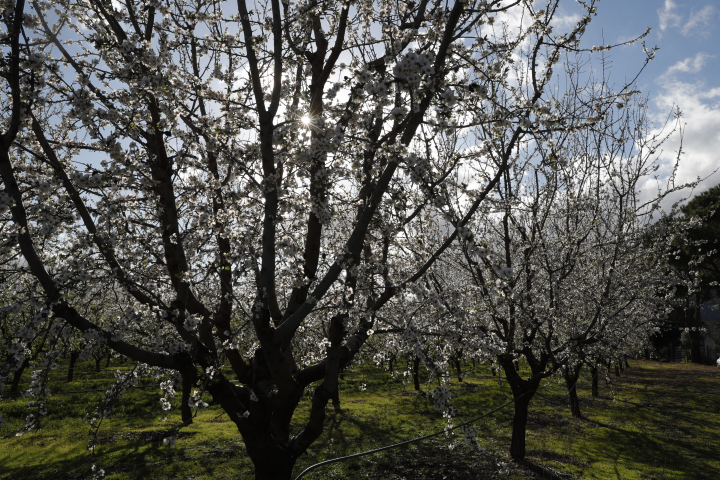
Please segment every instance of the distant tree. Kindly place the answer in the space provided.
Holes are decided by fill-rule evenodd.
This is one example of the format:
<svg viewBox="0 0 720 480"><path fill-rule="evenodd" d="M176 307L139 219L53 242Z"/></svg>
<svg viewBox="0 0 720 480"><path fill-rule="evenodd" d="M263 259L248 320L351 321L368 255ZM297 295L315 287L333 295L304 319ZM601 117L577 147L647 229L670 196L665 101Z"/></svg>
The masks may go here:
<svg viewBox="0 0 720 480"><path fill-rule="evenodd" d="M716 185L708 190L692 198L688 203L681 207L682 217L678 219L685 222L684 235L677 240L676 247L670 257L670 264L685 274L685 282L677 291L678 305L671 319L675 322L674 327L683 329L687 334L692 363L704 363L701 313L705 303L712 300L718 296L718 283L720 279L720 256L717 251L720 247L720 185Z"/></svg>

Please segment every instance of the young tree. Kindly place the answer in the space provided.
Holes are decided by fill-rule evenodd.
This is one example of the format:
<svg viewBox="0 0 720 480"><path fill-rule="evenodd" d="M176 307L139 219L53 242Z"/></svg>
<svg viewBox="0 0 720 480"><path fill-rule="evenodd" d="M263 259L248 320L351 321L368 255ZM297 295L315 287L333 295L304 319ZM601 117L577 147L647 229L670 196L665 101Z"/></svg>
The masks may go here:
<svg viewBox="0 0 720 480"><path fill-rule="evenodd" d="M255 2L124 0L117 2L62 0L54 2L16 0L3 3L0 165L3 238L40 284L52 314L122 355L199 382L238 427L260 479L289 479L295 462L322 433L326 402L336 394L338 373L362 349L378 312L401 311L406 288L418 281L465 230L503 178L515 178L532 165L518 162L514 152L552 130L568 131L604 122L593 108L597 92L572 86L561 106L553 101L553 68L564 51L575 51L595 9L593 1L580 4L585 14L566 34L554 35L552 22L560 1L552 0L542 10L523 0L357 2L266 0ZM463 163L473 166L476 178L453 209L452 221L437 219ZM112 317L83 311L83 292L118 291ZM309 419L298 433L289 424L305 389L316 382ZM442 145L477 145L479 128L489 140L467 156ZM228 360L240 384L232 385L219 369ZM60 353L54 347L47 350L48 366ZM195 406L204 405L198 394L191 396Z"/></svg>

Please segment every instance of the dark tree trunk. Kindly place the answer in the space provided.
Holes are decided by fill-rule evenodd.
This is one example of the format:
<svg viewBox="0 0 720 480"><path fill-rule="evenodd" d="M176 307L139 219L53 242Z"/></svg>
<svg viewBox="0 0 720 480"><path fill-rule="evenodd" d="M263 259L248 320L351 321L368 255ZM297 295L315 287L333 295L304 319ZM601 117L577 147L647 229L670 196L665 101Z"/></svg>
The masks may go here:
<svg viewBox="0 0 720 480"><path fill-rule="evenodd" d="M514 405L514 414L512 428L512 436L510 448L510 456L515 460L523 461L526 451L526 430L529 408L530 399L535 394L529 394L524 397L516 401Z"/></svg>
<svg viewBox="0 0 720 480"><path fill-rule="evenodd" d="M96 357L95 360L95 370L96 372L100 372L101 370L100 364L101 364L102 357Z"/></svg>
<svg viewBox="0 0 720 480"><path fill-rule="evenodd" d="M462 376L461 363L459 358L455 358L454 357L453 362L455 365L457 372L458 383L463 381Z"/></svg>
<svg viewBox="0 0 720 480"><path fill-rule="evenodd" d="M332 403L334 411L337 413L341 412L341 408L339 396L339 388L336 388L332 396Z"/></svg>
<svg viewBox="0 0 720 480"><path fill-rule="evenodd" d="M112 355L108 355L106 362L105 369L109 368L110 366Z"/></svg>
<svg viewBox="0 0 720 480"><path fill-rule="evenodd" d="M626 358L624 362L625 363L625 367L628 369L630 369L630 365L628 359Z"/></svg>
<svg viewBox="0 0 720 480"><path fill-rule="evenodd" d="M493 376L496 376L496 372L495 368L491 366L490 368Z"/></svg>
<svg viewBox="0 0 720 480"><path fill-rule="evenodd" d="M182 421L187 424L192 423L193 412L188 402L189 402L193 380L195 380L191 374L182 374L182 385L181 408L180 407Z"/></svg>
<svg viewBox="0 0 720 480"><path fill-rule="evenodd" d="M621 359L619 362L618 360L618 366L619 364L620 371L624 371L624 367L623 362Z"/></svg>
<svg viewBox="0 0 720 480"><path fill-rule="evenodd" d="M519 362L515 362L515 367L516 371L518 371L519 373L520 369Z"/></svg>
<svg viewBox="0 0 720 480"><path fill-rule="evenodd" d="M29 365L29 360L25 359L20 366L14 373L10 388L10 394L17 394L19 390L19 386L22 375L24 371Z"/></svg>
<svg viewBox="0 0 720 480"><path fill-rule="evenodd" d="M295 464L295 461L289 453L279 449L275 444L268 448L259 448L251 453L249 448L248 451L255 467L255 480L292 480L292 471Z"/></svg>
<svg viewBox="0 0 720 480"><path fill-rule="evenodd" d="M420 362L420 358L418 357L414 359L413 368L413 373L414 387L416 391L420 391L419 369Z"/></svg>
<svg viewBox="0 0 720 480"><path fill-rule="evenodd" d="M570 368L564 373L564 377L568 391L568 394L570 402L570 408L572 416L579 419L581 416L579 400L577 393L577 383L580 375L581 365L574 371Z"/></svg>
<svg viewBox="0 0 720 480"><path fill-rule="evenodd" d="M591 366L592 384L591 390L592 392L592 396L595 397L599 396L598 380L598 376L599 374L598 369L596 365Z"/></svg>
<svg viewBox="0 0 720 480"><path fill-rule="evenodd" d="M68 383L73 381L74 377L74 372L77 360L78 360L80 353L73 350L70 354L69 364L67 376L67 381Z"/></svg>
<svg viewBox="0 0 720 480"><path fill-rule="evenodd" d="M526 449L526 431L529 409L529 404L539 385L541 378L537 375L532 381L528 380L523 380L518 374L513 364L512 359L508 357L499 359L515 399L514 406L514 412L512 428L512 437L510 447L510 454L513 459L517 461L524 460ZM538 370L533 367L533 371Z"/></svg>

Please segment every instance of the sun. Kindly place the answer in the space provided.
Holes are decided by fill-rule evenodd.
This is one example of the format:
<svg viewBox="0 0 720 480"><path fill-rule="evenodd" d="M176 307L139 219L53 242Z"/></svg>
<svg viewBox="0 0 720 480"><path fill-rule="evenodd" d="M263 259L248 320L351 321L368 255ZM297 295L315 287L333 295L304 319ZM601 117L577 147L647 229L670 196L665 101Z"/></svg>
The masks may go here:
<svg viewBox="0 0 720 480"><path fill-rule="evenodd" d="M305 114L301 119L301 123L302 121L303 125L308 126L311 122L309 115Z"/></svg>

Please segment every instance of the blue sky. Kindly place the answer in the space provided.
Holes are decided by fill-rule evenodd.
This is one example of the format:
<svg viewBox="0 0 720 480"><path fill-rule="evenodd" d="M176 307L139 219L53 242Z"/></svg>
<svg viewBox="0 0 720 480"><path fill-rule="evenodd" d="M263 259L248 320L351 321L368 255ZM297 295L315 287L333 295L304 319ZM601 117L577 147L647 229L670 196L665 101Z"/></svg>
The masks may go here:
<svg viewBox="0 0 720 480"><path fill-rule="evenodd" d="M682 148L683 155L677 179L683 182L693 180L698 176L705 177L720 166L720 56L717 52L720 42L720 0L603 0L598 3L598 16L594 18L583 40L585 45L615 44L635 37L649 27L653 30L645 40L648 47L659 46L656 57L638 79L639 89L650 98L651 113L657 122L662 122L676 104L683 113L684 133ZM619 85L626 79L632 79L644 60L640 43L612 50L609 55L612 65L610 80ZM660 172L669 173L670 163L677 154L680 136L665 144L661 157L666 167ZM701 184L696 193L720 183L720 172ZM573 14L570 9L565 14Z"/></svg>

